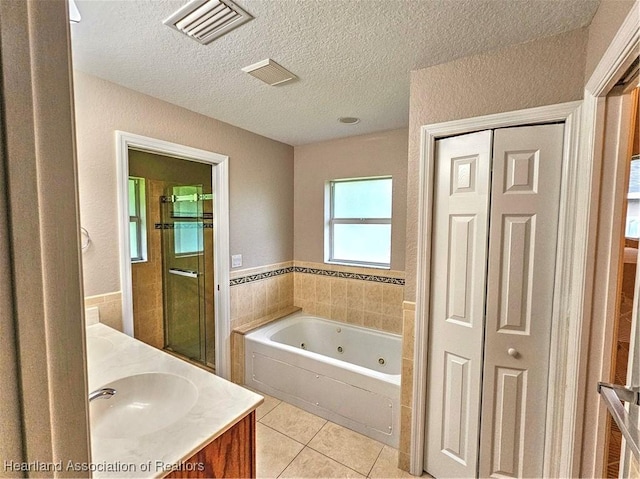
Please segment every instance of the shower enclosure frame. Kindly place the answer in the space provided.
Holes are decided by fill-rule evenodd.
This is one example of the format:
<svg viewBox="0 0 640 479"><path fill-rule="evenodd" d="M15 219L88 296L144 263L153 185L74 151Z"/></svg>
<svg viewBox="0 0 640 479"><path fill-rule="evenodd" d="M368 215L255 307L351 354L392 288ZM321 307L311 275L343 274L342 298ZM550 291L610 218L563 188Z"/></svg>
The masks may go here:
<svg viewBox="0 0 640 479"><path fill-rule="evenodd" d="M229 188L228 184L229 172L228 156L213 152L121 131L115 131L118 175L118 206L120 253L120 276L122 296L123 331L133 338L133 304L129 233L128 192L129 162L129 149L136 150L192 161L209 164L212 166L212 185L216 200L214 206L214 290L215 312L215 354L216 374L226 379L230 379L230 328L229 243Z"/></svg>

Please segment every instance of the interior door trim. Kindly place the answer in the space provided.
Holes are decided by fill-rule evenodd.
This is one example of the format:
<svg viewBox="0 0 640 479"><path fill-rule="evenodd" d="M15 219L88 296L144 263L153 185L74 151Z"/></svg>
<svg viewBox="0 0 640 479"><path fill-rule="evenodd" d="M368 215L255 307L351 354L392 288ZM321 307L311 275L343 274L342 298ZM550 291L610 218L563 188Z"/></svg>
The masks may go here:
<svg viewBox="0 0 640 479"><path fill-rule="evenodd" d="M640 47L640 30L637 19L640 15L640 2L636 1L587 82L584 93L582 126L583 130L580 139L580 155L584 170L576 190L587 206L586 219L579 219L584 227L584 244L579 246L582 250L584 265L583 285L575 294L575 310L580 312L584 325L577 342L582 343L582 350L575 363L584 386L590 376L586 375L588 370L603 370L606 357L611 358L611 340L603 352L603 356L589 360L589 332L595 327L602 329L602 325L607 319L593 314L594 296L600 293L595 287L603 281L603 276L611 273L609 269L602 275L595 274L595 254L597 243L599 197L605 135L605 115L607 104L606 98L618 81L624 76L632 62L637 58ZM583 417L587 412L589 396L597 395L595 383L586 384L587 391L580 391L581 398L575 416L575 431L574 474L583 477L598 476L602 474L602 448L605 443L605 425L608 415L604 408L589 409L589 420L596 423L596 434L590 436L583 433ZM621 464L628 468L628 458L623 448Z"/></svg>
<svg viewBox="0 0 640 479"><path fill-rule="evenodd" d="M230 268L229 239L229 157L221 154L122 131L115 131L118 174L118 214L120 229L120 279L122 294L123 328L126 334L133 336L133 305L130 260L128 201L129 149L133 149L212 165L212 186L216 194L214 217L215 217L214 241L215 327L216 342L215 349L216 374L226 379L230 378L230 289L229 272Z"/></svg>
<svg viewBox="0 0 640 479"><path fill-rule="evenodd" d="M578 163L578 142L582 101L559 104L422 126L419 168L419 206L416 309L413 391L413 416L411 428L410 463L410 472L415 475L422 475L424 460L425 423L426 416L428 339L430 302L431 234L433 223L434 190L435 141L439 138L490 129L557 122L565 122L557 256L556 262L553 316L552 320L549 392L546 427L544 469L546 473L558 467L560 459L573 452L567 450L566 445L561 443L563 434L568 437L566 420L575 416L576 397L578 393L578 375L572 359L579 356L579 348L572 339L578 337L581 325L577 318L564 313L570 310L571 286L581 280L573 270L575 262L582 259L576 255L573 238L576 227L576 216L577 198L573 192L579 176ZM567 477L572 474L558 471L558 476Z"/></svg>

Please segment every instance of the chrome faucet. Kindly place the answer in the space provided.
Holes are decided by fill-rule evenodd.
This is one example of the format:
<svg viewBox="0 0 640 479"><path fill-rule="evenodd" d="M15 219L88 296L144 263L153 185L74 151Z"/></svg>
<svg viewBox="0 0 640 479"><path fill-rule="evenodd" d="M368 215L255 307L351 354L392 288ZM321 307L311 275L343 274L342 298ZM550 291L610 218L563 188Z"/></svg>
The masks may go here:
<svg viewBox="0 0 640 479"><path fill-rule="evenodd" d="M92 400L102 398L105 399L109 399L115 395L117 391L115 389L111 388L101 388L94 391L89 394L89 402L94 401Z"/></svg>

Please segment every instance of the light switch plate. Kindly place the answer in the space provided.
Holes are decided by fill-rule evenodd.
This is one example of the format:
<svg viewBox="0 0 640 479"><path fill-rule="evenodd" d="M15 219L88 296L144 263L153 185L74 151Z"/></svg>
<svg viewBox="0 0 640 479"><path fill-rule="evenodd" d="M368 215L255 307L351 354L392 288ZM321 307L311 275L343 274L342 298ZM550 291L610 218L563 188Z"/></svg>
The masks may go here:
<svg viewBox="0 0 640 479"><path fill-rule="evenodd" d="M231 264L232 268L243 266L242 265L242 256L241 254L231 255L232 266Z"/></svg>

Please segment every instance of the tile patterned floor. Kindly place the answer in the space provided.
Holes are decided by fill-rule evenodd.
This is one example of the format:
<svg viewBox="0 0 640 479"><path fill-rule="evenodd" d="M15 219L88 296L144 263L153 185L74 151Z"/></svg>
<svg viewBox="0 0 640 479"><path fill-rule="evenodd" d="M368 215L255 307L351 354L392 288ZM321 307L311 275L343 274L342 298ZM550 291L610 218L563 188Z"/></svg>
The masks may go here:
<svg viewBox="0 0 640 479"><path fill-rule="evenodd" d="M265 397L265 402L256 410L257 428L257 478L413 478L410 474L397 468L397 450L272 397L259 393Z"/></svg>

